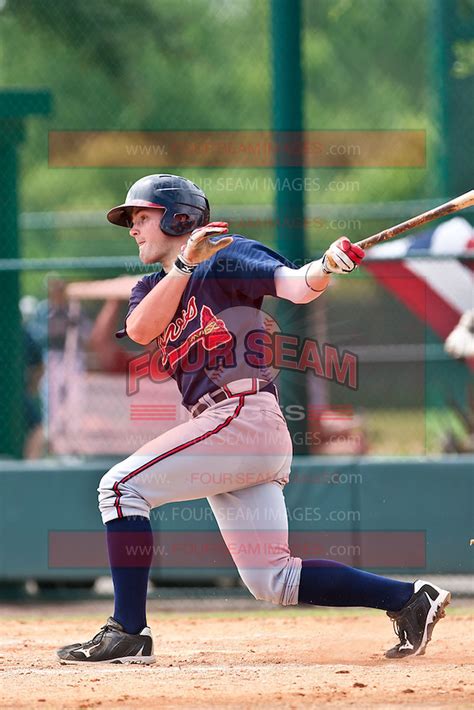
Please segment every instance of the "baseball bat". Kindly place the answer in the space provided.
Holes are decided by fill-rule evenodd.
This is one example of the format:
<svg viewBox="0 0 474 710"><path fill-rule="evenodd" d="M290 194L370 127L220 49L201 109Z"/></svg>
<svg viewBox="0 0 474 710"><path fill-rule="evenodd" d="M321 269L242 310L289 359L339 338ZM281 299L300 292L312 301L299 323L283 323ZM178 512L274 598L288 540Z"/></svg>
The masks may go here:
<svg viewBox="0 0 474 710"><path fill-rule="evenodd" d="M418 215L357 242L357 245L363 249L367 249L379 243L393 238L405 232L420 226L424 224L452 213L459 211L468 207L474 205L474 190L469 191L439 206Z"/></svg>

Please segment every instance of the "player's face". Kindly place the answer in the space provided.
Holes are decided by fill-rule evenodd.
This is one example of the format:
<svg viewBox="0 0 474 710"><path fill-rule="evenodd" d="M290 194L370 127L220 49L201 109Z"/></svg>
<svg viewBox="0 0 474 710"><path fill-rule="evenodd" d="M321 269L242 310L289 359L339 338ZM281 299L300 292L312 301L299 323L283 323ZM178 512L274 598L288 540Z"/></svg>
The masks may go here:
<svg viewBox="0 0 474 710"><path fill-rule="evenodd" d="M162 260L168 254L170 247L170 238L161 231L160 224L164 210L159 208L137 208L132 211L131 218L132 225L130 231L130 236L135 239L139 249L139 257L142 262L146 264L154 263Z"/></svg>

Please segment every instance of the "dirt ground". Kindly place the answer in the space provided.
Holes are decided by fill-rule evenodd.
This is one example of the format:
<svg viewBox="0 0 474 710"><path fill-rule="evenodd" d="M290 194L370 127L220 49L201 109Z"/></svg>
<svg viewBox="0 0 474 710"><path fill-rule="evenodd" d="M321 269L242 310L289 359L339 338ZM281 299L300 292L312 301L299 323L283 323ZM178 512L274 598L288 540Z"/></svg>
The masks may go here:
<svg viewBox="0 0 474 710"><path fill-rule="evenodd" d="M110 610L110 602L101 601L91 604L0 606L2 637L0 652L0 707L5 708L121 708L294 708L327 706L373 708L471 708L474 702L474 689L472 668L474 631L472 607L453 605L437 626L425 656L397 661L384 660L382 653L395 642L390 622L383 613L369 610L270 609L255 607L255 611L168 612L152 601L150 605L149 622L154 633L156 664L148 667L105 665L60 666L55 659L55 649L64 644L91 638L104 622Z"/></svg>

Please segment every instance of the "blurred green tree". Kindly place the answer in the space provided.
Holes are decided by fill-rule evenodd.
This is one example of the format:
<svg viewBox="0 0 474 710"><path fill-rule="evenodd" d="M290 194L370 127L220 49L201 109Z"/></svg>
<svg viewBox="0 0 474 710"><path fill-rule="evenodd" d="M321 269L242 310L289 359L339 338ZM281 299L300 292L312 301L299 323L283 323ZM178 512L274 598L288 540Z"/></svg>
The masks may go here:
<svg viewBox="0 0 474 710"><path fill-rule="evenodd" d="M271 127L269 3L250 0L116 0L112 3L69 0L53 3L42 0L6 0L0 11L0 83L7 87L45 87L51 89L55 101L53 117L31 124L23 152L22 209L29 211L58 210L104 210L123 196L128 185L143 174L146 169L50 169L47 164L49 130L115 130L262 129ZM306 194L308 203L389 201L433 196L437 168L431 148L437 140L432 58L431 0L305 0L303 18L305 98L305 120L307 129L426 129L429 161L426 168L312 169L307 174L319 179L319 189ZM103 220L105 227L65 233L60 230L24 235L26 256L119 253L133 250L133 244L119 240ZM224 176L250 179L234 189L221 189L214 179L224 173L205 167L198 169L175 168L198 182L208 179L210 200L216 205L273 203L272 185L259 178L272 175L270 170L228 169ZM313 251L335 236L314 226L309 229L309 243ZM461 42L455 72L471 72L468 40ZM271 227L259 231L268 242L272 239ZM360 223L361 233L380 225ZM459 0L470 13L473 0ZM341 189L329 190L330 183L341 184Z"/></svg>

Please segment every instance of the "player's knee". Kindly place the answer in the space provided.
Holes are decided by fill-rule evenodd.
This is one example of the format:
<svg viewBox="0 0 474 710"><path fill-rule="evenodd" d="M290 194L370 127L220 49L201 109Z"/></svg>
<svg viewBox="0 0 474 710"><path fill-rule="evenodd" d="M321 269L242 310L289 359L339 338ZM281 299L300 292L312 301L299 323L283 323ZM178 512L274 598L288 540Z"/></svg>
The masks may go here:
<svg viewBox="0 0 474 710"><path fill-rule="evenodd" d="M108 506L108 502L115 499L116 495L113 489L114 484L116 479L112 473L113 469L111 469L103 475L99 483L98 490L98 501L99 509L102 513Z"/></svg>
<svg viewBox="0 0 474 710"><path fill-rule="evenodd" d="M281 594L281 585L280 581L281 575L280 570L266 569L249 569L240 572L242 578L245 584L253 596L258 600L267 601L276 604L280 604Z"/></svg>
<svg viewBox="0 0 474 710"><path fill-rule="evenodd" d="M126 517L135 515L148 517L151 506L150 502L147 500L132 482L126 480L130 472L131 468L127 460L124 462L120 462L111 468L100 480L98 488L98 505L104 524L117 517Z"/></svg>
<svg viewBox="0 0 474 710"><path fill-rule="evenodd" d="M286 556L276 560L271 560L267 568L253 568L239 569L242 580L256 599L283 605L294 605L298 603L298 593L301 569L301 558Z"/></svg>
<svg viewBox="0 0 474 710"><path fill-rule="evenodd" d="M106 491L112 488L114 484L114 480L111 474L111 469L104 474L100 480L98 489L99 493L103 491L105 492Z"/></svg>
<svg viewBox="0 0 474 710"><path fill-rule="evenodd" d="M114 487L118 481L126 475L127 471L123 466L123 462L119 462L107 471L102 477L99 483L98 490L98 498L99 510L103 513L107 509L114 505L117 497L117 493ZM125 486L121 486L121 493L123 493Z"/></svg>

